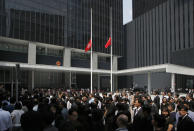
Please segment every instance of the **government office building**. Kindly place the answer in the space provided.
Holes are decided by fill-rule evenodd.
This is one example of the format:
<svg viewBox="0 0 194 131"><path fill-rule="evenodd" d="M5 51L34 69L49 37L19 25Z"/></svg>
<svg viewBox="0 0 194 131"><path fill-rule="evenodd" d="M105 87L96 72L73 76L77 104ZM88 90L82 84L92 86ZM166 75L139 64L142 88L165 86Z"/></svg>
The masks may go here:
<svg viewBox="0 0 194 131"><path fill-rule="evenodd" d="M124 46L125 52L123 60L126 66L123 68L130 69L137 69L141 70L131 77L128 77L125 84L130 83L132 84L128 86L146 86L154 88L167 89L172 87L178 90L182 91L185 89L194 89L194 74L193 76L194 64L194 1L193 0L133 0L133 21L129 23L124 26L124 43L128 43Z"/></svg>
<svg viewBox="0 0 194 131"><path fill-rule="evenodd" d="M110 85L110 49L105 49L104 47L110 36L110 7L112 7L112 20L113 30L112 34L113 56L113 70L117 72L117 68L118 59L122 57L124 53L123 36L123 6L121 0L39 0L0 0L0 85L4 85L5 87L10 89L15 87L15 81L16 77L15 66L18 62L20 65L20 71L19 88L26 88L30 90L34 88L63 88L67 89L72 88L90 88L90 52L85 53L84 49L89 41L91 36L91 7L93 12L92 32L93 46L93 89L109 89ZM117 79L115 76L114 84L117 85Z"/></svg>
<svg viewBox="0 0 194 131"><path fill-rule="evenodd" d="M38 0L0 0L0 85L4 85L7 89L15 87L16 71L16 64L20 63L20 71L19 88L26 88L30 90L37 88L51 88L78 89L82 88L86 89L90 89L90 52L86 53L83 51L90 39L91 29L91 7L93 11L93 22L92 26L93 30L92 34L93 44L93 89L110 91L110 48L106 49L104 47L110 35L110 7L112 7L112 24L113 34L112 38L113 52L113 90L126 88L141 87L147 87L149 95L152 89L167 89L171 88L173 92L178 89L182 90L186 88L192 89L194 84L194 47L193 36L194 0L133 0L133 21L123 26L123 5L122 0L47 0L47 2Z"/></svg>

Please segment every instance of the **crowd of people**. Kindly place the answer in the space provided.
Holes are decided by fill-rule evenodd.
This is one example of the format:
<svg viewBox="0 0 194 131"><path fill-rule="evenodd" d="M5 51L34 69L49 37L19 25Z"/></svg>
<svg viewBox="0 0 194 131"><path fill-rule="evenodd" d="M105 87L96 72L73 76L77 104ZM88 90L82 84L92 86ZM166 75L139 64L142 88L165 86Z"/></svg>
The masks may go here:
<svg viewBox="0 0 194 131"><path fill-rule="evenodd" d="M191 92L185 96L174 95L170 92L160 92L155 91L152 96L149 95L143 92L138 92L125 91L112 93L100 92L95 92L91 94L88 90L82 90L78 91L58 89L36 89L32 92L24 91L19 95L18 102L14 97L10 97L10 93L2 89L0 91L0 131L10 131L8 130L17 131L194 131L194 107L193 92Z"/></svg>

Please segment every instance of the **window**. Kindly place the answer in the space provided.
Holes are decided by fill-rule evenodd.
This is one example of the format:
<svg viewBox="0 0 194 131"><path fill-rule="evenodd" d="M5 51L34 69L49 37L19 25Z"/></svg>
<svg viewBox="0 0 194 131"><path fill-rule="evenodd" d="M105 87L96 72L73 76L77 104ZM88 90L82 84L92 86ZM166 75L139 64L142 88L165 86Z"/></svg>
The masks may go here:
<svg viewBox="0 0 194 131"><path fill-rule="evenodd" d="M0 50L7 51L16 52L27 53L28 51L28 49L26 45L20 45L5 43L1 43L0 46Z"/></svg>

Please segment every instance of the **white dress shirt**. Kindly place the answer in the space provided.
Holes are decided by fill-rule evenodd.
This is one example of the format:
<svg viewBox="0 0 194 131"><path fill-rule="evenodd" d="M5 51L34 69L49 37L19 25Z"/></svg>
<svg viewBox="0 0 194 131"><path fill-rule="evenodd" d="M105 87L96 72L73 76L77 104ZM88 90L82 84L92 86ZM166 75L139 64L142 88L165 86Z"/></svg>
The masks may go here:
<svg viewBox="0 0 194 131"><path fill-rule="evenodd" d="M7 130L12 127L12 121L10 113L8 111L2 110L0 107L0 131L4 131Z"/></svg>
<svg viewBox="0 0 194 131"><path fill-rule="evenodd" d="M11 114L12 119L13 123L14 124L12 125L16 127L21 126L20 120L22 115L23 113L24 115L24 111L22 110L14 110Z"/></svg>
<svg viewBox="0 0 194 131"><path fill-rule="evenodd" d="M68 110L71 109L72 104L71 104L69 100L67 103L67 108Z"/></svg>

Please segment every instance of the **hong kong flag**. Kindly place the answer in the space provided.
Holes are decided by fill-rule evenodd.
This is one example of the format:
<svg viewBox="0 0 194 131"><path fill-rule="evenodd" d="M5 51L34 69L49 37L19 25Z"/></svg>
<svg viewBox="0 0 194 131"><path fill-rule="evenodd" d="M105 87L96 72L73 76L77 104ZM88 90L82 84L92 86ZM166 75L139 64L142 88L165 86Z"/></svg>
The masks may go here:
<svg viewBox="0 0 194 131"><path fill-rule="evenodd" d="M108 48L111 44L111 37L109 37L109 39L105 46L105 48Z"/></svg>
<svg viewBox="0 0 194 131"><path fill-rule="evenodd" d="M85 49L85 51L86 53L89 49L90 51L90 49L92 45L92 44L91 40L90 40Z"/></svg>

